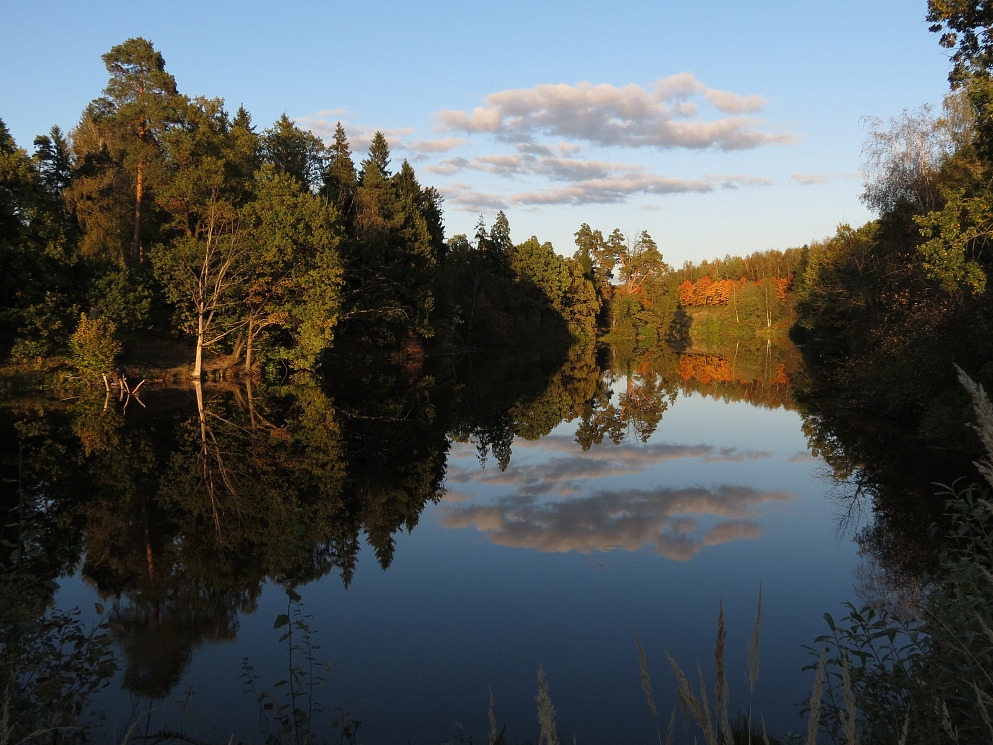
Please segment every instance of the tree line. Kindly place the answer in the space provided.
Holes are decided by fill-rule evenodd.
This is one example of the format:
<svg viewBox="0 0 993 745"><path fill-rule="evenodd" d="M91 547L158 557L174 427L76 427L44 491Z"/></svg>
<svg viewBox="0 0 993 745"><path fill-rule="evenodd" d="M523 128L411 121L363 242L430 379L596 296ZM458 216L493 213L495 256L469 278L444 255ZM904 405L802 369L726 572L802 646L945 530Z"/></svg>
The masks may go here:
<svg viewBox="0 0 993 745"><path fill-rule="evenodd" d="M834 236L811 244L795 282L797 322L795 336L805 344L817 392L842 390L865 412L884 416L928 441L974 449L978 444L961 423L970 419L968 399L955 377L954 362L987 387L993 384L993 291L988 280L993 267L990 245L993 230L993 73L990 40L976 34L986 16L971 3L952 4L933 1L928 18L952 55L951 89L939 111L925 105L885 121L868 118L869 134L863 149L863 170L867 175L862 201L878 216L861 227L840 226Z"/></svg>
<svg viewBox="0 0 993 745"><path fill-rule="evenodd" d="M206 354L220 354L249 371L274 364L289 369L313 369L332 345L350 348L388 347L417 355L427 342L472 347L595 338L599 332L637 336L647 343L664 337L676 306L672 272L647 231L630 240L616 229L608 238L584 224L576 236L576 254L565 258L535 236L515 245L502 211L488 229L481 215L475 236L445 236L441 193L421 184L407 160L394 169L387 139L378 131L358 166L340 122L328 144L283 116L261 131L242 106L231 115L222 99L181 94L161 55L148 40L133 37L102 56L109 78L103 93L86 107L76 127L66 134L57 127L35 139L33 154L18 147L0 120L0 259L4 267L0 305L0 352L19 361L69 353L84 370L108 369L123 344L150 337L193 339L192 374L200 377Z"/></svg>

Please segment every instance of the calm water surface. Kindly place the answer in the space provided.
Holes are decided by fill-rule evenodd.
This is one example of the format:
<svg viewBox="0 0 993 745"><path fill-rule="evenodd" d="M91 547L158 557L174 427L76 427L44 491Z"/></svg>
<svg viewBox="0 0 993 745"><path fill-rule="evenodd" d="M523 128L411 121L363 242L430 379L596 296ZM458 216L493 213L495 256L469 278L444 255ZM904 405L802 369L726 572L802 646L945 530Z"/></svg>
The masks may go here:
<svg viewBox="0 0 993 745"><path fill-rule="evenodd" d="M358 553L341 556L347 535L319 536L313 544L338 546L325 561L316 547L302 564L279 569L279 552L250 570L248 557L212 585L204 569L213 554L190 558L190 533L211 540L209 500L224 506L223 520L233 520L235 509L221 479L213 496L203 490L205 449L198 450L197 403L192 391L158 402L170 423L155 422L156 433L188 428L167 447L189 450L190 463L160 455L157 462L196 473L185 487L168 474L155 483L202 494L199 509L176 498L150 522L164 537L138 538L130 555L125 537L101 547L92 527L86 540L91 554L57 594L58 603L90 610L97 601L113 606L122 623L116 644L125 668L97 703L109 711L107 729L120 731L134 714L204 737L225 739L232 732L258 740L259 705L246 690L242 661L248 659L260 689L285 693L273 685L287 676L288 650L273 622L287 607L286 585L295 586L330 678L315 694L336 719L339 707L361 721L360 743L445 743L467 734L485 738L490 691L498 720L513 738L538 737L534 701L538 665L545 670L561 736L582 743L655 742L655 727L641 690L635 632L646 650L663 726L676 702L666 651L690 672L699 662L711 682L718 607L724 602L733 712L749 706L745 659L761 585L763 597L761 671L752 704L772 731L803 730L795 704L809 694L808 654L801 648L824 630L823 614L853 597L853 572L859 560L854 542L839 531L838 508L824 464L812 456L790 397L790 350L767 349L749 358L733 354L619 358L615 351L533 376L539 382L506 393L501 387L517 373L478 362L469 370L400 372L356 391L328 390L339 460L325 475L362 500L353 517ZM215 441L223 443L225 422L250 430L230 412L249 410L244 393L206 390L204 408L215 406ZM269 477L238 461L251 446L216 446L231 473L262 484ZM284 427L258 399L256 417L274 422L267 443ZM250 557L251 550L231 544L216 555ZM114 576L114 551L135 576ZM271 554L275 549L254 536L249 543ZM383 524L401 527L386 541ZM297 404L297 417L315 416Z"/></svg>

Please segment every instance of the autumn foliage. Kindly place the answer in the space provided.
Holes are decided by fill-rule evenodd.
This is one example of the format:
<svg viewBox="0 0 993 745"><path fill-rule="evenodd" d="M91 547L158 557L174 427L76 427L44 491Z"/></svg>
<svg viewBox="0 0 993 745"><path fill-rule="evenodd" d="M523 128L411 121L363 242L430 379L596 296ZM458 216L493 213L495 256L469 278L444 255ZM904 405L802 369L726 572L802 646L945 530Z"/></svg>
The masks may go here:
<svg viewBox="0 0 993 745"><path fill-rule="evenodd" d="M794 276L790 274L781 278L764 278L752 282L743 277L738 279L714 279L706 274L695 282L684 280L679 287L679 302L682 307L721 305L727 305L749 285L760 288L764 287L766 282L770 282L780 303L786 303L788 293L792 287Z"/></svg>

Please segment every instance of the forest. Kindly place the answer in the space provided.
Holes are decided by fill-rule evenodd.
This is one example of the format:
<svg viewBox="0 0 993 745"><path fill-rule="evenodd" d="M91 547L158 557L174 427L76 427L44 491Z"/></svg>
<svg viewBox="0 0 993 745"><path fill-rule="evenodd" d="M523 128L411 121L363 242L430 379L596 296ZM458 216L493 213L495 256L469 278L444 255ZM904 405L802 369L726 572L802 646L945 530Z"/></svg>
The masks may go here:
<svg viewBox="0 0 993 745"><path fill-rule="evenodd" d="M122 359L139 364L157 356L185 362L193 379L203 377L205 355L246 373L316 370L329 348L419 356L427 344L458 349L527 344L539 339L566 346L576 340L592 341L601 328L651 344L666 336L676 307L672 273L647 231L629 239L616 229L608 238L584 225L577 233L577 252L567 259L536 237L514 244L506 216L499 212L488 229L481 215L475 235L445 237L441 194L421 184L407 160L394 169L387 140L378 132L357 167L340 123L329 146L285 117L260 132L243 107L231 115L221 99L181 94L154 45L137 37L113 48L103 58L110 78L102 95L90 103L68 135L56 127L35 139L33 154L17 146L0 122L0 260L4 265L0 331L0 353L18 363L62 357L85 374L109 372Z"/></svg>
<svg viewBox="0 0 993 745"><path fill-rule="evenodd" d="M0 622L15 639L31 637L54 592L51 581L76 565L99 592L130 601L113 632L125 655L124 687L154 696L170 691L198 640L232 636L238 612L252 609L266 581L294 587L335 571L348 586L364 539L383 569L393 562L395 533L412 530L426 504L441 498L450 443L473 443L481 461L506 469L514 440L537 440L567 421L583 452L604 442L648 441L679 392L800 412L808 445L855 498L869 498L875 519L855 540L887 572L890 594L914 594L922 613L910 623L888 608L835 646L834 684L852 673L864 742L970 742L989 726L989 628L981 614L990 606L988 492L960 485L936 498L934 484L989 475L993 433L970 427L978 395L963 378L993 390L993 50L993 12L974 4L930 0L928 21L952 56L951 89L939 110L926 105L868 125L863 200L876 218L814 242L670 267L652 235L578 226L571 256L534 236L515 244L506 213L480 217L474 234L446 236L443 196L420 181L408 160L396 165L382 132L357 156L341 123L328 144L284 115L264 128L241 106L231 114L223 99L183 94L151 41L133 37L104 54L108 83L68 133L54 127L24 149L0 122L0 358L4 366L1 414L5 481L19 484L18 521L2 528L18 570L0 572L0 589L21 601ZM867 642L909 630L926 638L902 668L846 667ZM167 385L148 396L157 410L149 413L126 380L194 381L196 408ZM143 634L148 616L175 630L173 646L152 660ZM826 729L849 742L856 715L849 703L828 710ZM976 700L949 692L963 675L976 682ZM85 671L99 679L106 661L100 648ZM39 371L50 376L39 389L23 382ZM892 709L908 710L906 722L890 722ZM27 713L34 690L13 702ZM109 406L112 379L123 408Z"/></svg>

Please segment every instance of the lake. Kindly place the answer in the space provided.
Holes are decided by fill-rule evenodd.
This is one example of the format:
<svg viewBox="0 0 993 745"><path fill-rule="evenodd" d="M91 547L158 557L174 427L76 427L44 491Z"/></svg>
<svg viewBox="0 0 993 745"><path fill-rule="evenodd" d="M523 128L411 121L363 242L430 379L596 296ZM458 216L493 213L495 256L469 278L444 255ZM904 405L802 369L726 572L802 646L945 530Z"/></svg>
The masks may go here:
<svg viewBox="0 0 993 745"><path fill-rule="evenodd" d="M581 743L651 743L659 738L641 686L636 632L644 648L663 733L677 698L668 652L695 680L699 663L713 695L714 649L720 604L725 614L732 716L751 707L773 733L806 731L797 707L813 686L808 645L827 628L822 615L855 598L860 555L830 468L811 453L791 387L801 363L795 348L764 343L684 351L609 348L520 357L445 356L399 366L343 359L326 371L324 387L306 382L205 384L200 390L148 387L135 399L107 399L102 390L23 403L11 393L4 408L5 449L21 447L21 471L47 528L39 550L61 574L57 605L81 608L84 623L97 621L97 603L107 612L121 670L94 702L106 735L166 727L205 741L264 740L258 726L291 697L288 669L299 701L324 707L314 718L329 741L338 741L333 722L360 720L356 743L486 742L491 691L496 719L510 741L537 741L536 670L543 667L562 740ZM748 691L746 658L762 588L760 672L753 696ZM677 724L677 741L692 736Z"/></svg>

